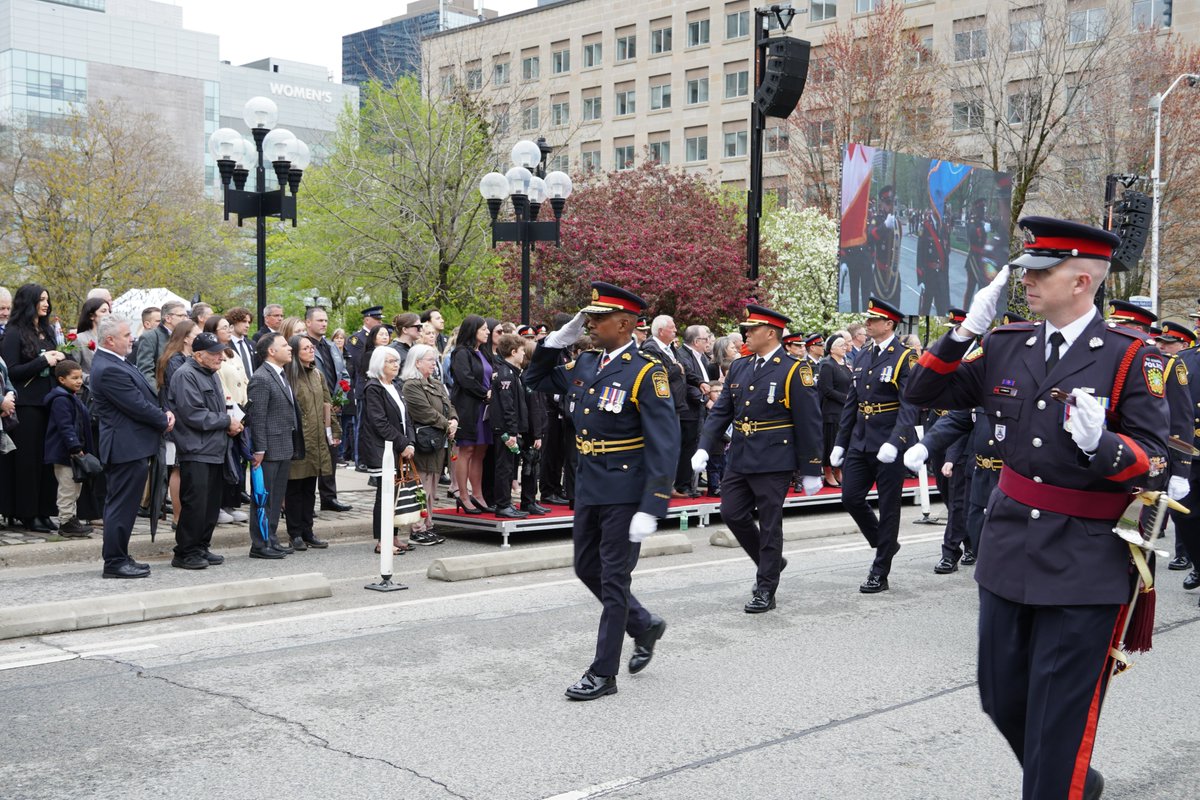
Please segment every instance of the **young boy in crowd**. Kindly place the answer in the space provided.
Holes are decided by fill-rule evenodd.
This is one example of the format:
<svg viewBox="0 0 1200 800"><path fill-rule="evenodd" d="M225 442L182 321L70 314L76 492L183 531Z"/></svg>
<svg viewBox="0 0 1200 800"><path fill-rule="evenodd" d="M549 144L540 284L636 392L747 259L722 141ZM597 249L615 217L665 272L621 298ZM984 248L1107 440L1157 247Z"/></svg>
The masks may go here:
<svg viewBox="0 0 1200 800"><path fill-rule="evenodd" d="M82 369L77 362L67 359L59 362L53 370L57 385L47 394L45 402L48 408L49 419L44 446L44 462L53 464L58 487L57 504L60 524L58 532L61 536L71 538L90 538L93 529L78 519L76 509L82 486L74 481L71 456L94 453L89 412L78 396L84 382Z"/></svg>

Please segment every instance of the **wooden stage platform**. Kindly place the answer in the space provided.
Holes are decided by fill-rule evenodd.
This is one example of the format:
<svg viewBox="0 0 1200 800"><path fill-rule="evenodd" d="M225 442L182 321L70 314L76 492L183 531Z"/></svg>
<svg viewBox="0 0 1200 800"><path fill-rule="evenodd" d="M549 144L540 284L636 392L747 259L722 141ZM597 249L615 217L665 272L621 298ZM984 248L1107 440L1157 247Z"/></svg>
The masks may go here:
<svg viewBox="0 0 1200 800"><path fill-rule="evenodd" d="M550 513L542 516L531 515L523 519L499 518L491 514L467 515L453 507L435 508L433 512L434 521L448 526L498 534L502 537L501 548L508 548L510 534L517 533L570 529L573 523L573 513L567 506L550 506ZM703 495L695 499L678 498L670 502L667 518L678 520L682 531L690 526L701 527L708 525L711 517L720 513L720 499ZM841 492L839 488L825 487L815 495L809 496L794 492L789 493L784 502L784 510L835 504L840 504ZM904 498L915 498L917 494L918 480L914 478L906 481L903 492ZM931 480L929 490L931 496L936 495L937 491ZM877 499L877 493L873 488L868 499Z"/></svg>

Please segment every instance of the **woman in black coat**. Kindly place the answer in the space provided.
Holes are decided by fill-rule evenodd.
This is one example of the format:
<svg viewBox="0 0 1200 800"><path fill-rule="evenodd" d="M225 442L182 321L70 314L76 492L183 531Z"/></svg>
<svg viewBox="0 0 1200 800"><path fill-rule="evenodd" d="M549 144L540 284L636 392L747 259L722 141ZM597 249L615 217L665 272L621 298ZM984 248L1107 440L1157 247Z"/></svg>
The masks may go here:
<svg viewBox="0 0 1200 800"><path fill-rule="evenodd" d="M489 415L494 437L495 467L493 495L497 509L496 517L525 518L529 512L515 510L511 503L512 483L515 476L523 436L529 432L529 414L525 390L520 378L520 367L524 359L525 343L523 338L514 334L503 334L495 345L494 376Z"/></svg>
<svg viewBox="0 0 1200 800"><path fill-rule="evenodd" d="M826 348L827 356L822 360L817 381L817 385L821 399L821 408L824 436L823 459L824 479L826 486L840 486L841 470L833 468L829 462L829 456L836 438L838 424L852 381L852 372L846 361L847 342L843 337L835 335L830 338Z"/></svg>
<svg viewBox="0 0 1200 800"><path fill-rule="evenodd" d="M458 497L467 513L478 513L494 510L478 498L483 497L483 466L488 446L493 442L492 428L485 415L491 395L491 387L494 368L490 360L482 351L482 346L489 341L490 331L484 319L475 315L469 315L461 323L455 349L451 355L450 368L453 381L451 400L456 410L460 423L456 439L459 447L458 458L454 465L459 493Z"/></svg>
<svg viewBox="0 0 1200 800"><path fill-rule="evenodd" d="M17 449L6 455L9 484L0 494L7 497L6 515L19 521L30 532L48 533L56 530L49 518L57 512L56 485L52 465L44 461L43 452L49 417L44 398L56 384L52 376L54 366L69 356L58 350L57 340L49 321L51 308L48 292L41 286L33 283L21 286L14 295L11 316L0 349L0 353L8 367L10 379L16 390L17 427L9 433Z"/></svg>
<svg viewBox="0 0 1200 800"><path fill-rule="evenodd" d="M362 461L375 481L380 482L383 463L384 441L392 442L396 471L402 459L411 459L415 452L415 427L406 407L401 393L395 383L400 371L399 356L393 349L384 346L375 348L366 373L367 379L362 389L360 412L359 453ZM382 511L381 506L382 486L378 484L373 509L373 537L380 538ZM404 546L397 542L397 533L394 525L387 525L393 529L393 545L395 553L403 552ZM390 519L393 509L389 508L388 513Z"/></svg>

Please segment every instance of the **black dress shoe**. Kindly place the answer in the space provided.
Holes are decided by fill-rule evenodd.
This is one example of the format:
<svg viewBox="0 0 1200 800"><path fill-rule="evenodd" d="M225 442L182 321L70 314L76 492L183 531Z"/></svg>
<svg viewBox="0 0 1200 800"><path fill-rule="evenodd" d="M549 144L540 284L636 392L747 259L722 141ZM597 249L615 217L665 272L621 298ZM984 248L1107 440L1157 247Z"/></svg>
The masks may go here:
<svg viewBox="0 0 1200 800"><path fill-rule="evenodd" d="M646 631L634 638L634 649L628 664L629 673L635 674L641 671L650 663L657 640L661 638L666 628L666 622L656 615L651 615L651 625Z"/></svg>
<svg viewBox="0 0 1200 800"><path fill-rule="evenodd" d="M763 613L776 608L776 601L773 593L759 591L755 591L752 596L752 600L744 606L744 612L752 614Z"/></svg>
<svg viewBox="0 0 1200 800"><path fill-rule="evenodd" d="M711 488L707 490L707 496L715 498L721 498L721 492L720 488L713 489Z"/></svg>
<svg viewBox="0 0 1200 800"><path fill-rule="evenodd" d="M171 563L172 567L180 568L190 570L195 570L206 569L209 565L208 561L202 554L190 554L182 558L178 556L173 557Z"/></svg>
<svg viewBox="0 0 1200 800"><path fill-rule="evenodd" d="M1104 786L1104 780L1102 774L1089 766L1085 780L1084 795L1084 800L1099 800L1103 792Z"/></svg>
<svg viewBox="0 0 1200 800"><path fill-rule="evenodd" d="M977 556L974 551L968 549L964 553L961 559L960 564L967 566L974 565L977 561Z"/></svg>
<svg viewBox="0 0 1200 800"><path fill-rule="evenodd" d="M251 558L277 560L285 558L285 554L271 547L265 547L261 548L252 548L248 556Z"/></svg>
<svg viewBox="0 0 1200 800"><path fill-rule="evenodd" d="M519 510L510 505L500 508L498 508L493 512L495 516L504 518L519 519L523 519L529 516L528 512Z"/></svg>
<svg viewBox="0 0 1200 800"><path fill-rule="evenodd" d="M934 572L937 574L948 574L958 570L958 564L950 558L942 557L934 568Z"/></svg>
<svg viewBox="0 0 1200 800"><path fill-rule="evenodd" d="M565 693L567 697L573 700L592 700L609 694L613 694L617 692L616 676L598 676L589 669L581 679L567 689Z"/></svg>
<svg viewBox="0 0 1200 800"><path fill-rule="evenodd" d="M353 509L351 505L335 500L320 503L320 510L328 510L338 512L347 512Z"/></svg>
<svg viewBox="0 0 1200 800"><path fill-rule="evenodd" d="M205 558L209 565L219 565L223 564L225 560L224 556L213 553L208 550L204 550L203 557Z"/></svg>
<svg viewBox="0 0 1200 800"><path fill-rule="evenodd" d="M370 470L364 464L359 464L354 467L356 472L366 473Z"/></svg>
<svg viewBox="0 0 1200 800"><path fill-rule="evenodd" d="M859 587L859 592L869 594L882 592L889 589L888 580L886 577L878 576L874 574L869 574L867 579Z"/></svg>
<svg viewBox="0 0 1200 800"><path fill-rule="evenodd" d="M139 507L137 514L138 518L150 518L150 512L147 507Z"/></svg>
<svg viewBox="0 0 1200 800"><path fill-rule="evenodd" d="M544 515L549 513L550 510L536 503L531 504L522 504L520 509L528 514L537 515Z"/></svg>
<svg viewBox="0 0 1200 800"><path fill-rule="evenodd" d="M285 555L293 554L296 551L291 546L276 540L271 540L269 546L273 549Z"/></svg>
<svg viewBox="0 0 1200 800"><path fill-rule="evenodd" d="M239 498L242 504L248 505L252 504L252 499L250 495L244 491L239 492Z"/></svg>
<svg viewBox="0 0 1200 800"><path fill-rule="evenodd" d="M1186 590L1193 590L1200 587L1200 571L1193 569L1185 579L1183 583L1183 588Z"/></svg>
<svg viewBox="0 0 1200 800"><path fill-rule="evenodd" d="M128 562L115 567L105 567L102 573L102 578L129 579L149 577L150 572L149 568L139 568Z"/></svg>
<svg viewBox="0 0 1200 800"><path fill-rule="evenodd" d="M293 537L291 540L291 546L296 551L305 551L309 548L301 537Z"/></svg>
<svg viewBox="0 0 1200 800"><path fill-rule="evenodd" d="M543 494L541 499L543 504L548 505L569 505L570 501L564 496L557 494L553 494L547 495Z"/></svg>
<svg viewBox="0 0 1200 800"><path fill-rule="evenodd" d="M319 539L315 535L313 536L303 538L303 542L310 548L317 549L325 549L329 547L329 545L327 541Z"/></svg>
<svg viewBox="0 0 1200 800"><path fill-rule="evenodd" d="M22 520L22 525L28 532L43 533L50 533L55 532L55 528L47 524L43 523L41 518L31 518Z"/></svg>
<svg viewBox="0 0 1200 800"><path fill-rule="evenodd" d="M1169 562L1168 569L1174 571L1180 571L1188 569L1192 566L1190 559L1184 556L1177 556Z"/></svg>

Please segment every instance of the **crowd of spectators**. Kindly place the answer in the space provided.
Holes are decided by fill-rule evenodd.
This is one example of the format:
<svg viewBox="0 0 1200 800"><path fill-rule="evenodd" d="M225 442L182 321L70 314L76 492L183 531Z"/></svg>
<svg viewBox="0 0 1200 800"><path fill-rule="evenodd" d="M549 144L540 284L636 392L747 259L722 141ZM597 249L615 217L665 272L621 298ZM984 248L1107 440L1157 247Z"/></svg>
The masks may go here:
<svg viewBox="0 0 1200 800"><path fill-rule="evenodd" d="M207 303L168 302L145 310L132 324L130 351L121 355L119 337L131 324L111 317L112 295L95 289L81 306L74 329L61 329L46 288L28 283L12 294L0 287L0 374L5 435L0 437L0 513L9 526L67 537L88 537L109 517L104 505L114 499L103 474L79 480L78 460L87 454L101 459L102 422L95 413L89 378L98 350L114 354L140 374L162 417L140 422L161 429L162 445L136 504L142 516L166 514L176 535L174 566L196 570L221 562L208 548L216 524L246 524L252 558L281 559L295 551L328 546L313 533L316 510L349 511L337 498L337 467L355 468L378 487L386 441L396 460L415 468L430 507L452 504L463 514L523 518L572 504L576 448L568 411L559 396L530 392L521 379L538 341L567 320L565 314L536 328L468 314L451 332L438 309L399 313L385 324L381 306L363 310L360 330L329 329L328 312L318 306L292 317L277 303L263 308L264 326L251 336L252 311L237 306L219 314ZM671 316L638 321L638 345L666 365L683 440L672 494L677 497L719 496L724 454L712 453L705 475L693 475L689 464L708 410L720 395L730 364L743 353L740 333L717 336L703 324L680 327ZM826 433L825 482L836 487L841 476L827 462L855 356L867 339L861 324L841 332L787 337L788 353L814 361ZM380 486L372 510L376 536L391 527L394 553L443 542L429 514L413 526L389 526ZM119 546L111 564L106 540L106 576L135 577L148 573L123 561ZM164 475L169 499L152 509L155 478ZM253 467L261 468L264 507L249 478ZM569 359L592 344L585 335L563 357ZM140 411L130 406L120 413L135 418Z"/></svg>

